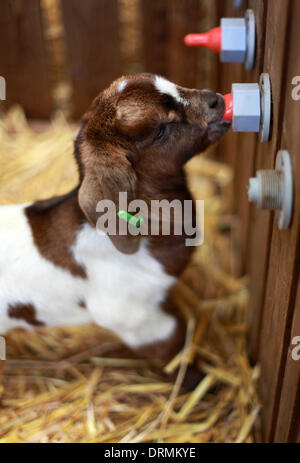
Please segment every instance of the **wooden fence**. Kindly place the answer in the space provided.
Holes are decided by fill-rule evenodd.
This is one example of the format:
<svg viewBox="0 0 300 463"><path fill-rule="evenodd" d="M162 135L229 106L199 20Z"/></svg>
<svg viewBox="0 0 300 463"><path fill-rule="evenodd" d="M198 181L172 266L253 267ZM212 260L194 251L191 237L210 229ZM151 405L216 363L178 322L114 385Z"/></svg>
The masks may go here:
<svg viewBox="0 0 300 463"><path fill-rule="evenodd" d="M7 106L17 102L23 106L28 117L37 118L48 118L54 109L51 84L49 80L49 59L47 45L48 38L43 25L43 12L45 5L49 8L57 6L61 9L61 18L66 49L67 73L72 88L72 114L75 119L80 118L95 96L116 78L126 71L122 65L122 42L120 14L122 2L117 0L28 0L1 0L0 31L0 74L7 79ZM196 0L145 0L135 1L139 10L140 34L137 40L141 42L140 70L161 74L187 87L195 87L197 83L197 49L187 49L183 43L182 37L191 30L199 29L200 13L200 2ZM129 2L123 1L125 9Z"/></svg>
<svg viewBox="0 0 300 463"><path fill-rule="evenodd" d="M299 36L300 4L299 0L244 0L242 9L235 9L233 0L212 2L216 13L215 24L219 22L220 16L243 16L246 8L252 8L255 13L257 28L257 48L255 69L247 72L241 64L215 64L215 73L218 77L217 87L222 92L229 92L232 82L258 82L260 73L265 72L270 74L272 90L272 131L270 141L262 144L256 134L242 134L232 133L226 136L220 144L218 150L219 157L234 167L235 179L232 189L232 209L240 216L241 232L241 241L245 268L250 274L251 299L249 348L252 360L259 363L261 367L259 386L263 409L262 413L264 439L269 442L300 441L300 361L293 360L291 354L293 337L300 336L300 287L299 283L300 255L300 137L299 133L300 113L300 101L292 100L292 78L300 74L300 57ZM293 221L291 227L284 232L278 229L276 216L271 212L258 209L248 202L246 186L249 178L259 169L273 169L278 149L287 149L291 155L294 177L294 202Z"/></svg>

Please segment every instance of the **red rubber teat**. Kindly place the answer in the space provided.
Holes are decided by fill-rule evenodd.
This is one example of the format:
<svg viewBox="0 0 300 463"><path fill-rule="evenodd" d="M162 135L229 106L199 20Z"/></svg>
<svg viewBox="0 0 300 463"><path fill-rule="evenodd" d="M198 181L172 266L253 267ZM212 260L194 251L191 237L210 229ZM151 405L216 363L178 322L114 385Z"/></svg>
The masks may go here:
<svg viewBox="0 0 300 463"><path fill-rule="evenodd" d="M233 114L233 100L232 93L230 93L222 96L225 102L225 109L223 117L223 119L227 121L232 122Z"/></svg>
<svg viewBox="0 0 300 463"><path fill-rule="evenodd" d="M189 34L185 36L184 41L187 46L201 46L206 47L217 53L221 53L221 27L216 27L205 33L201 33Z"/></svg>

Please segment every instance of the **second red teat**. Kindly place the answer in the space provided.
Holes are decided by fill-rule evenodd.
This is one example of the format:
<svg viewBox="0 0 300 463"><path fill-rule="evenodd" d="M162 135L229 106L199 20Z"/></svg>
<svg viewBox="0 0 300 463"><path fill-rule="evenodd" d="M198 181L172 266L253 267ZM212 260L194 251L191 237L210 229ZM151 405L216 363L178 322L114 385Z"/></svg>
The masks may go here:
<svg viewBox="0 0 300 463"><path fill-rule="evenodd" d="M184 41L187 46L201 46L206 47L217 53L221 53L221 33L222 35L221 27L216 27L205 33L199 33L189 34L185 36Z"/></svg>
<svg viewBox="0 0 300 463"><path fill-rule="evenodd" d="M230 93L222 96L225 102L225 109L223 117L223 119L227 121L232 122L233 116L233 100L232 93Z"/></svg>

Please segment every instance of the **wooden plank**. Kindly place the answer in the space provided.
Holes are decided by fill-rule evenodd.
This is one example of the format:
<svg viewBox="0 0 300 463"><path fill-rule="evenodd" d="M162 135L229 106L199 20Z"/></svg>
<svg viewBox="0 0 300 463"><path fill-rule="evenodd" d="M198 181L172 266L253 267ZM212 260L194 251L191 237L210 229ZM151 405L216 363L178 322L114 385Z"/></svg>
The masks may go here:
<svg viewBox="0 0 300 463"><path fill-rule="evenodd" d="M249 231L249 225L250 205L248 201L247 188L249 178L253 173L254 169L255 155L258 139L257 134L247 134L229 133L220 145L220 153L222 158L232 165L234 172L234 181L231 192L232 204L232 210L238 213L239 217L240 239L242 254L242 270L243 274L248 268L247 266ZM236 11L227 6L226 10L224 14L232 16L243 16L247 7L253 9L255 14L257 29L257 47L255 68L251 71L246 71L243 65L231 65L223 80L223 92L229 92L232 82L257 82L263 69L265 27L266 5L266 0L250 0L248 3L244 1L244 9ZM234 70L233 66L237 67Z"/></svg>
<svg viewBox="0 0 300 463"><path fill-rule="evenodd" d="M298 278L298 286L291 332L286 363L283 375L283 383L281 391L278 418L277 416L274 442L297 442L298 432L300 436L300 359L296 360L292 355L292 351L296 346L292 344L293 337L300 336L300 283Z"/></svg>
<svg viewBox="0 0 300 463"><path fill-rule="evenodd" d="M210 88L216 91L219 91L220 85L220 69L221 65L218 54L212 52L208 49L204 47L199 47L197 50L197 88ZM218 0L202 0L200 3L200 18L199 25L195 31L191 30L188 32L206 32L220 22L220 18L222 15L222 9L223 3Z"/></svg>
<svg viewBox="0 0 300 463"><path fill-rule="evenodd" d="M238 145L241 135L230 130L221 141L218 147L218 156L220 160L229 164L233 169L233 174L238 175L240 171L235 171L236 159L239 158ZM220 69L221 78L220 87L218 91L223 94L230 93L232 84L233 83L243 82L243 63L222 63ZM244 4L243 9L235 9L232 1L228 0L224 4L224 9L222 12L224 17L240 17L245 14L246 4ZM236 211L235 183L233 182L228 191L228 202L229 206L228 211L232 213Z"/></svg>
<svg viewBox="0 0 300 463"><path fill-rule="evenodd" d="M42 27L40 3L40 0L32 0L29 2L21 2L6 0L1 0L0 29L0 75L6 79L6 100L3 105L7 108L16 103L22 105L28 117L45 118L50 116L52 104L51 103L50 88L47 76L47 66L44 40Z"/></svg>
<svg viewBox="0 0 300 463"><path fill-rule="evenodd" d="M274 438L278 417L280 396L283 400L287 400L282 394L283 381L290 378L284 376L288 354L299 274L300 238L300 186L298 180L300 173L300 165L298 153L300 149L299 130L298 123L300 116L300 103L291 99L291 81L293 76L297 75L300 56L298 33L298 20L300 13L300 2L293 2L288 5L285 1L285 12L290 21L287 25L289 35L285 41L284 51L289 64L284 63L284 67L287 71L286 79L282 81L283 99L277 109L283 116L283 134L280 147L290 151L294 172L294 213L292 227L285 231L279 231L275 222L272 229L271 252L269 262L266 295L263 313L259 359L262 366L262 373L260 383L261 396L264 403L263 418L263 424L265 439L271 442ZM276 20L272 24L273 31L278 35L278 24ZM282 7L278 12L282 17L284 12ZM290 4L293 10L287 9Z"/></svg>
<svg viewBox="0 0 300 463"><path fill-rule="evenodd" d="M83 2L80 0L61 0L63 20L65 26L67 55L73 92L73 118L79 118L86 111L92 100L98 93L104 89L116 78L121 75L120 41L119 37L118 4L117 0L86 0Z"/></svg>
<svg viewBox="0 0 300 463"><path fill-rule="evenodd" d="M143 46L145 71L165 76L168 74L168 2L165 0L142 0L141 2L143 25Z"/></svg>
<svg viewBox="0 0 300 463"><path fill-rule="evenodd" d="M267 24L263 70L270 74L272 91L273 113L272 132L270 141L266 143L258 143L257 147L256 156L255 171L262 169L266 169L273 168L276 153L280 143L282 121L283 85L282 77L284 72L286 61L287 16L288 4L287 0L278 0L275 2L268 2L267 7ZM258 356L261 328L266 285L268 270L271 238L271 233L273 225L273 213L268 211L257 209L255 205L250 211L251 233L249 240L249 268L251 276L250 281L251 307L251 326L249 339L250 343L249 349L252 360L257 362Z"/></svg>
<svg viewBox="0 0 300 463"><path fill-rule="evenodd" d="M143 33L144 51L145 71L162 75L182 86L189 87L197 87L197 61L198 49L186 47L183 40L186 34L193 31L198 31L199 19L199 4L198 0L186 0L183 2L180 0L142 0L141 4L143 16Z"/></svg>
<svg viewBox="0 0 300 463"><path fill-rule="evenodd" d="M183 40L185 35L190 32L198 30L199 18L199 4L198 0L185 0L183 3L182 0L169 0L169 29L168 52L168 78L171 80L184 87L193 88L197 87L197 63L198 49L193 47L187 47Z"/></svg>
<svg viewBox="0 0 300 463"><path fill-rule="evenodd" d="M247 186L249 179L254 173L254 169L257 146L259 142L259 135L252 133L244 133L238 135L237 142L237 154L234 169L236 174L234 177L234 192L236 211L239 217L239 234L241 247L242 261L242 273L249 271L248 262L250 223L250 212L251 204L248 200ZM266 1L258 0L250 0L247 6L254 11L256 24L257 40L255 67L252 71L243 70L241 82L258 82L261 72L263 72L264 49L266 18Z"/></svg>
<svg viewBox="0 0 300 463"><path fill-rule="evenodd" d="M262 371L260 381L260 393L264 404L263 415L263 426L265 441L273 441L277 422L285 368L287 360L299 273L300 231L300 195L299 184L296 180L300 174L299 152L300 144L298 133L298 123L300 115L300 105L291 99L291 82L292 76L297 75L300 56L298 44L298 20L300 13L300 2L282 2L275 17L273 16L269 27L273 37L272 50L280 51L275 44L275 35L279 35L284 54L283 67L284 73L280 83L282 98L275 105L274 113L279 112L279 127L274 127L273 134L280 132L280 118L283 118L283 136L278 138L281 147L290 150L294 171L294 201L294 216L291 228L285 231L279 231L275 219L272 228L271 247L268 265L267 284L263 314L259 352L259 361L262 366ZM279 26L284 16L289 20L286 24L287 36L280 33ZM276 156L276 148L272 154Z"/></svg>

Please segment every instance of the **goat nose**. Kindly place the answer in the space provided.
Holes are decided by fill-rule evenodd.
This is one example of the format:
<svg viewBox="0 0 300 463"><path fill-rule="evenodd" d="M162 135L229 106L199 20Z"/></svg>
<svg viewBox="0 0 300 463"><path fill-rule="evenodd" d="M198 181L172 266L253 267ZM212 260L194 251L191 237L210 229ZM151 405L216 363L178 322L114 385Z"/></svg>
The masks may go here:
<svg viewBox="0 0 300 463"><path fill-rule="evenodd" d="M214 92L210 90L204 90L204 97L207 104L210 109L216 109L219 103L219 99L218 95Z"/></svg>

